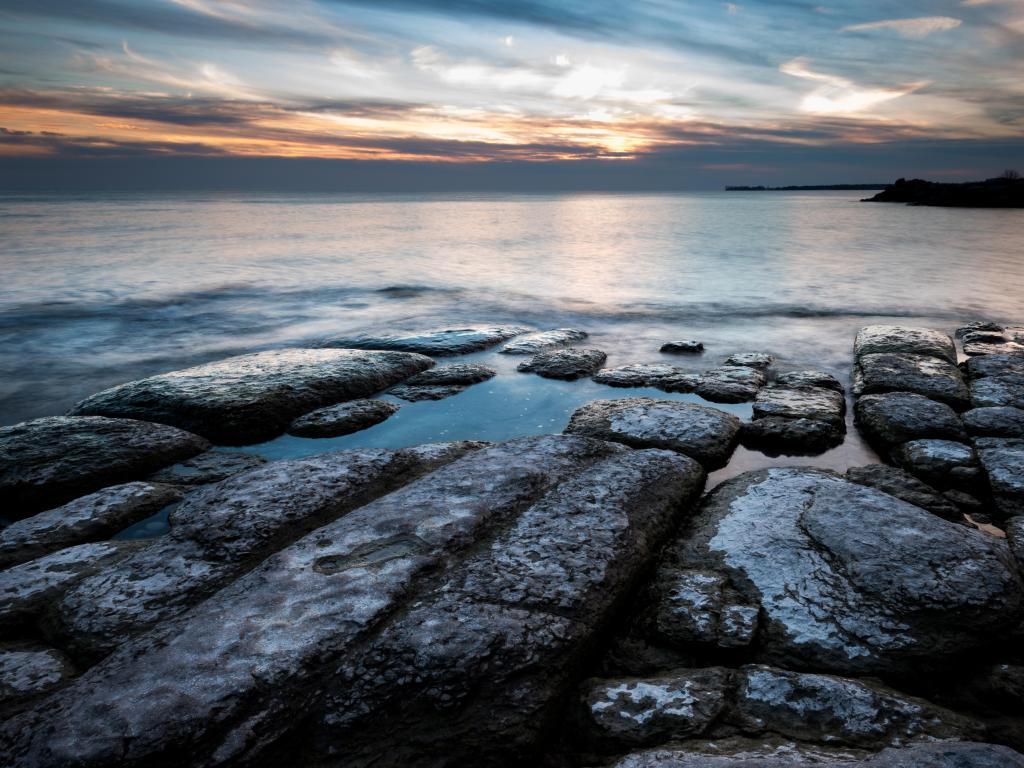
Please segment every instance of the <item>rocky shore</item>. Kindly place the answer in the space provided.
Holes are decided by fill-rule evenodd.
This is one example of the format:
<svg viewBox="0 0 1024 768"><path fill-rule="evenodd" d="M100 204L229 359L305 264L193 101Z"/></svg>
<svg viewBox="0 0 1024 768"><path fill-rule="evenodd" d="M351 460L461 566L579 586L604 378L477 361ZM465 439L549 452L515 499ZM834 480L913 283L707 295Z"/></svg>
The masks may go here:
<svg viewBox="0 0 1024 768"><path fill-rule="evenodd" d="M699 340L665 340L630 363L613 365L583 329L489 326L331 338L318 348L259 352L126 383L86 398L67 414L0 428L0 628L0 764L15 766L583 766L729 768L793 766L992 768L1024 764L1024 328L974 321L956 330L874 325L852 338L851 376L787 365L771 353L705 349ZM603 395L580 406L555 430L494 443L464 440L394 448L351 448L268 462L257 445L285 434L316 442L388 427L410 409L437 408L504 376L516 376L535 388L597 386ZM838 471L811 465L856 434L876 451L878 462ZM765 455L766 468L712 477L744 451ZM124 533L156 517L166 521L164 535L138 539Z"/></svg>

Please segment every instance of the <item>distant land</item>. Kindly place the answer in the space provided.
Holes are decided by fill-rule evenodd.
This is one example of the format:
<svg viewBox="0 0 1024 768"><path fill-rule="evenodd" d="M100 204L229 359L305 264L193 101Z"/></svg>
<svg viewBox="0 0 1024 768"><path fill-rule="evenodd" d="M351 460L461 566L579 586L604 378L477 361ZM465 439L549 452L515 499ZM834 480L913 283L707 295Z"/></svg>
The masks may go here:
<svg viewBox="0 0 1024 768"><path fill-rule="evenodd" d="M834 190L879 190L887 188L890 185L883 183L877 183L873 184L847 184L813 185L767 186L726 186L724 191L811 191Z"/></svg>
<svg viewBox="0 0 1024 768"><path fill-rule="evenodd" d="M932 182L920 179L899 179L874 196L862 201L869 202L893 202L926 206L1004 208L1024 208L1024 181L1016 171L1008 171L999 177L976 182L954 183Z"/></svg>

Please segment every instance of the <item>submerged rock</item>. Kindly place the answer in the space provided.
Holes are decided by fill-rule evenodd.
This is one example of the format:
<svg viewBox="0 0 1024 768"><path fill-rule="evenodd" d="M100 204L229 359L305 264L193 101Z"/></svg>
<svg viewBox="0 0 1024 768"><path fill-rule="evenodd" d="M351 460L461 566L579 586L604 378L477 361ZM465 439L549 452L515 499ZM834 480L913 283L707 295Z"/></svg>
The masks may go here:
<svg viewBox="0 0 1024 768"><path fill-rule="evenodd" d="M324 342L324 346L333 347L373 350L395 350L420 354L435 357L456 355L479 351L521 334L527 333L532 329L516 326L473 326L462 328L429 330L417 333L399 334L388 333L333 337Z"/></svg>
<svg viewBox="0 0 1024 768"><path fill-rule="evenodd" d="M57 650L26 645L0 647L0 716L8 716L28 702L58 687L73 675L74 669L68 660Z"/></svg>
<svg viewBox="0 0 1024 768"><path fill-rule="evenodd" d="M437 367L416 375L390 390L388 394L413 402L425 400L437 400L461 393L468 386L488 380L495 375L495 371L482 365L463 363L458 363Z"/></svg>
<svg viewBox="0 0 1024 768"><path fill-rule="evenodd" d="M211 450L179 463L165 468L155 473L148 478L150 482L189 487L199 486L217 482L245 471L256 468L266 463L266 459L258 455L236 451Z"/></svg>
<svg viewBox="0 0 1024 768"><path fill-rule="evenodd" d="M869 443L883 451L901 443L919 439L967 440L967 436L959 416L948 405L911 392L889 392L891 393L866 395L858 399L854 408L856 424Z"/></svg>
<svg viewBox="0 0 1024 768"><path fill-rule="evenodd" d="M980 461L988 475L989 485L996 510L1005 517L1024 515L1024 439L979 438L975 444Z"/></svg>
<svg viewBox="0 0 1024 768"><path fill-rule="evenodd" d="M175 487L147 482L134 482L110 487L77 499L62 506L17 522L0 531L0 568L10 567L74 545L103 540L181 499L183 493Z"/></svg>
<svg viewBox="0 0 1024 768"><path fill-rule="evenodd" d="M726 465L736 445L740 424L736 417L716 409L691 403L645 398L629 398L614 400L599 400L588 402L573 413L565 430L566 433L614 441L641 448L667 448L694 458L710 470Z"/></svg>
<svg viewBox="0 0 1024 768"><path fill-rule="evenodd" d="M1003 437L1012 438L1024 438L1024 409L1007 406L988 407L976 408L966 411L963 415L963 422L966 429L972 436Z"/></svg>
<svg viewBox="0 0 1024 768"><path fill-rule="evenodd" d="M919 507L950 521L959 521L962 517L960 509L949 497L928 485L902 469L880 464L872 464L858 467L852 467L847 470L846 476L850 481L877 489L902 500Z"/></svg>
<svg viewBox="0 0 1024 768"><path fill-rule="evenodd" d="M398 411L401 406L387 401L363 399L345 402L312 411L294 420L289 426L287 432L293 435L312 438L341 436L363 430L382 422Z"/></svg>
<svg viewBox="0 0 1024 768"><path fill-rule="evenodd" d="M969 491L976 488L981 478L981 471L974 451L969 445L949 440L923 439L908 442L898 446L891 451L891 458L897 464L934 487L945 489L954 488Z"/></svg>
<svg viewBox="0 0 1024 768"><path fill-rule="evenodd" d="M346 349L284 349L244 355L123 384L86 398L72 409L72 413L147 419L193 431L221 444L238 445L268 440L284 432L293 419L312 410L346 400L361 398L385 389L434 365L430 358L405 352L365 351Z"/></svg>
<svg viewBox="0 0 1024 768"><path fill-rule="evenodd" d="M505 344L499 351L504 354L521 355L534 355L545 350L565 345L586 339L589 334L579 329L566 328L547 331L528 333Z"/></svg>
<svg viewBox="0 0 1024 768"><path fill-rule="evenodd" d="M678 354L696 354L704 351L704 345L700 341L692 340L683 340L665 343L661 346L659 351L663 353Z"/></svg>
<svg viewBox="0 0 1024 768"><path fill-rule="evenodd" d="M158 469L207 450L209 443L199 436L166 425L128 419L87 416L47 417L0 428L0 503L5 517L17 519L38 511L51 508L106 486L143 478Z"/></svg>
<svg viewBox="0 0 1024 768"><path fill-rule="evenodd" d="M902 391L914 393L945 403L957 410L965 410L970 404L970 395L959 370L955 365L942 358L900 353L874 353L860 356L855 363L853 378L853 392L858 396L870 394Z"/></svg>
<svg viewBox="0 0 1024 768"><path fill-rule="evenodd" d="M854 354L856 358L879 353L902 353L911 355L938 358L955 365L957 361L955 346L952 339L946 334L929 328L884 325L873 325L862 328L858 333L854 345Z"/></svg>
<svg viewBox="0 0 1024 768"><path fill-rule="evenodd" d="M592 349L572 348L542 352L516 367L519 372L531 372L546 378L566 380L574 380L594 374L603 364L608 357L602 350Z"/></svg>
<svg viewBox="0 0 1024 768"><path fill-rule="evenodd" d="M724 361L723 365L728 366L741 366L764 370L770 367L774 361L774 357L768 353L750 352L733 354Z"/></svg>

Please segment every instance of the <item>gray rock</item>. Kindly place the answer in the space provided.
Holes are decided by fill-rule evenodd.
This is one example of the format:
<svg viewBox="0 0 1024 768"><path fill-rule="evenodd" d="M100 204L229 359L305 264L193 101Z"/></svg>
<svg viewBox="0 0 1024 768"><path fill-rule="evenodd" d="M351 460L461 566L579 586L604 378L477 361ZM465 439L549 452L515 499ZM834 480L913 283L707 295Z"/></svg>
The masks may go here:
<svg viewBox="0 0 1024 768"><path fill-rule="evenodd" d="M25 633L31 631L29 623L77 582L129 555L139 547L136 542L117 541L82 544L0 571L0 626Z"/></svg>
<svg viewBox="0 0 1024 768"><path fill-rule="evenodd" d="M968 491L977 487L981 478L981 472L975 452L969 445L949 440L923 439L907 442L895 447L889 454L895 463L925 482L937 488L944 489L951 488Z"/></svg>
<svg viewBox="0 0 1024 768"><path fill-rule="evenodd" d="M746 402L754 399L757 393L766 383L766 378L763 372L754 368L742 366L725 366L705 371L699 374L684 374L665 381L660 387L668 391L695 392L708 401L727 403Z"/></svg>
<svg viewBox="0 0 1024 768"><path fill-rule="evenodd" d="M10 567L74 545L103 540L181 499L183 493L175 487L147 482L134 482L110 487L77 499L62 506L17 522L0 531L0 568Z"/></svg>
<svg viewBox="0 0 1024 768"><path fill-rule="evenodd" d="M950 521L958 521L963 517L957 505L944 494L933 488L902 469L880 464L871 464L863 466L849 468L846 473L846 478L853 482L874 488L928 511Z"/></svg>
<svg viewBox="0 0 1024 768"><path fill-rule="evenodd" d="M965 331L962 336L964 353L969 356L980 356L996 354L1004 354L1020 356L1024 356L1024 326L1011 326L1001 327L991 324L987 326L961 330Z"/></svg>
<svg viewBox="0 0 1024 768"><path fill-rule="evenodd" d="M955 505L962 513L974 515L982 514L984 510L984 505L976 498L962 491L954 490L946 490L941 493L945 498Z"/></svg>
<svg viewBox="0 0 1024 768"><path fill-rule="evenodd" d="M886 325L873 325L862 328L858 333L854 345L854 355L858 359L866 355L881 353L897 353L938 358L955 365L958 361L953 341L947 334L927 328Z"/></svg>
<svg viewBox="0 0 1024 768"><path fill-rule="evenodd" d="M499 351L504 354L521 355L534 355L545 350L583 340L588 337L588 333L579 329L567 328L539 332L529 333L505 344Z"/></svg>
<svg viewBox="0 0 1024 768"><path fill-rule="evenodd" d="M378 334L371 333L352 336L338 336L326 340L323 346L372 350L395 350L437 357L464 354L485 349L518 335L530 332L529 328L514 326L474 326L465 328L439 329L407 334L382 333Z"/></svg>
<svg viewBox="0 0 1024 768"><path fill-rule="evenodd" d="M745 447L758 450L772 456L783 455L817 455L841 444L844 440L845 430L831 423L815 419L803 418L765 417L741 424L740 441Z"/></svg>
<svg viewBox="0 0 1024 768"><path fill-rule="evenodd" d="M695 340L680 340L666 343L661 346L659 351L663 353L678 354L696 354L704 351L704 344Z"/></svg>
<svg viewBox="0 0 1024 768"><path fill-rule="evenodd" d="M438 400L461 393L468 386L488 380L495 375L495 371L482 365L458 363L437 367L416 375L390 390L389 394L411 402L427 400Z"/></svg>
<svg viewBox="0 0 1024 768"><path fill-rule="evenodd" d="M811 387L827 389L843 394L844 390L843 384L834 376L825 372L813 370L806 370L782 373L778 375L774 382L776 386L793 389L807 387Z"/></svg>
<svg viewBox="0 0 1024 768"><path fill-rule="evenodd" d="M723 365L728 366L741 366L764 370L770 367L774 361L774 357L768 353L751 352L746 353L739 353L731 355L724 361Z"/></svg>
<svg viewBox="0 0 1024 768"><path fill-rule="evenodd" d="M362 398L385 389L434 365L430 358L405 352L363 351L347 349L284 349L244 355L123 384L94 395L77 404L71 413L146 419L188 429L222 444L238 445L270 439L284 432L293 419L312 410L346 400Z"/></svg>
<svg viewBox="0 0 1024 768"><path fill-rule="evenodd" d="M327 522L413 478L476 448L478 444L454 443L441 450L435 447L424 453L417 449L392 450L370 449L331 452L303 459L275 462L194 493L170 514L170 533L116 565L86 579L66 593L56 608L55 624L73 656L89 661L107 654L132 635L181 613L252 567L268 555Z"/></svg>
<svg viewBox="0 0 1024 768"><path fill-rule="evenodd" d="M845 419L846 403L843 395L830 389L813 387L787 388L776 384L763 388L757 393L753 406L753 416L755 420L770 417L777 417L791 419L811 419L825 422L845 432Z"/></svg>
<svg viewBox="0 0 1024 768"><path fill-rule="evenodd" d="M58 650L40 647L27 646L0 646L0 716L7 717L30 701L57 688L74 674L74 669L70 663Z"/></svg>
<svg viewBox="0 0 1024 768"><path fill-rule="evenodd" d="M531 372L546 378L566 380L573 380L592 375L601 367L607 358L603 351L595 349L569 348L538 353L529 360L518 365L517 370L521 372Z"/></svg>
<svg viewBox="0 0 1024 768"><path fill-rule="evenodd" d="M1024 603L1024 586L1005 542L973 529L955 524L877 490L849 482L829 472L808 469L780 468L747 473L722 483L709 494L688 535L676 541L666 556L681 567L720 571L746 600L760 605L761 621L757 641L759 659L771 663L859 675L900 672L942 664L944 660L1002 638L1018 624Z"/></svg>
<svg viewBox="0 0 1024 768"><path fill-rule="evenodd" d="M293 435L312 438L341 436L363 430L382 422L398 411L401 406L387 401L362 399L338 404L318 409L297 418L289 426L287 432Z"/></svg>
<svg viewBox="0 0 1024 768"><path fill-rule="evenodd" d="M1012 438L1024 438L1024 410L1008 406L974 408L965 412L962 417L965 428L972 436L1007 437Z"/></svg>
<svg viewBox="0 0 1024 768"><path fill-rule="evenodd" d="M904 391L915 393L946 403L957 410L964 410L969 407L970 396L959 370L955 365L939 358L896 353L865 354L857 359L853 375L853 391L856 396L879 393Z"/></svg>
<svg viewBox="0 0 1024 768"><path fill-rule="evenodd" d="M460 394L467 388L461 385L408 386L401 383L389 390L388 394L409 402L436 401Z"/></svg>
<svg viewBox="0 0 1024 768"><path fill-rule="evenodd" d="M680 452L698 461L709 470L726 464L737 443L740 422L736 417L716 409L691 403L645 398L628 398L615 400L599 400L586 403L574 412L566 429L566 433L614 441L641 448L665 448Z"/></svg>
<svg viewBox="0 0 1024 768"><path fill-rule="evenodd" d="M1002 332L1002 327L996 323L991 321L976 320L967 323L963 326L957 328L954 333L955 338L963 340L966 336L974 334L996 334L1001 336Z"/></svg>
<svg viewBox="0 0 1024 768"><path fill-rule="evenodd" d="M560 435L521 439L476 451L324 526L287 547L188 612L120 648L53 697L4 726L2 754L25 768L72 763L78 766L181 764L200 754L220 763L364 764L381 759L381 744L387 744L387 763L413 765L435 760L495 762L497 755L529 755L551 706L568 692L569 681L595 631L605 626L673 525L681 506L699 492L704 474L693 461L664 451L627 451L611 444ZM272 746L287 734L282 754L273 755Z"/></svg>
<svg viewBox="0 0 1024 768"><path fill-rule="evenodd" d="M981 464L987 473L993 501L997 512L1006 517L1024 515L1024 439L979 438L975 444Z"/></svg>
<svg viewBox="0 0 1024 768"><path fill-rule="evenodd" d="M883 451L897 444L919 439L967 440L967 435L959 417L948 405L911 392L889 392L891 393L866 395L858 399L854 408L856 424L869 443Z"/></svg>
<svg viewBox="0 0 1024 768"><path fill-rule="evenodd" d="M608 368L598 371L593 377L594 382L608 386L629 388L636 387L658 387L664 381L678 376L684 373L683 369L667 364L631 364L612 368Z"/></svg>
<svg viewBox="0 0 1024 768"><path fill-rule="evenodd" d="M1024 569L1024 516L1018 515L1009 519L1006 524L1006 532L1008 541L1010 548L1022 569Z"/></svg>
<svg viewBox="0 0 1024 768"><path fill-rule="evenodd" d="M235 451L211 450L179 463L165 468L148 477L148 481L186 487L193 487L218 482L234 475L259 467L266 463L266 459L254 454Z"/></svg>
<svg viewBox="0 0 1024 768"><path fill-rule="evenodd" d="M654 600L649 622L650 632L655 639L680 647L695 645L713 646L721 648L740 648L751 644L757 629L759 608L756 603L746 600L730 586L725 576L717 571L678 568L668 563L660 567L650 588Z"/></svg>
<svg viewBox="0 0 1024 768"><path fill-rule="evenodd" d="M1024 376L1024 359L1019 356L996 354L977 357L973 357L966 361L965 366L968 377L973 380L993 376Z"/></svg>
<svg viewBox="0 0 1024 768"><path fill-rule="evenodd" d="M1024 408L1024 374L1006 374L987 376L974 380L970 383L970 395L971 403L974 408L991 407L1007 407Z"/></svg>
<svg viewBox="0 0 1024 768"><path fill-rule="evenodd" d="M0 428L0 501L5 517L18 519L34 512L51 508L106 486L143 478L158 469L204 451L210 446L204 438L169 426L133 420L95 417L48 417Z"/></svg>

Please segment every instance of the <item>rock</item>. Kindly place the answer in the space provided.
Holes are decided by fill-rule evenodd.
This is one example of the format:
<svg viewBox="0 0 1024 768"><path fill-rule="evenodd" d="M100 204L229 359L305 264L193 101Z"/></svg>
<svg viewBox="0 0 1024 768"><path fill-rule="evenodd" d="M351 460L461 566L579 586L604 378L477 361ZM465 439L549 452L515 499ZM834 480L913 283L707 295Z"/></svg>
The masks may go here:
<svg viewBox="0 0 1024 768"><path fill-rule="evenodd" d="M649 622L650 632L654 638L677 647L701 645L723 648L740 648L751 644L757 629L759 605L743 599L729 584L723 574L714 571L677 568L669 563L660 567L650 588L653 599Z"/></svg>
<svg viewBox="0 0 1024 768"><path fill-rule="evenodd" d="M975 443L980 461L988 475L988 480L996 510L1005 517L1024 515L1024 439L979 438Z"/></svg>
<svg viewBox="0 0 1024 768"><path fill-rule="evenodd" d="M1024 409L1024 375L1016 374L987 376L972 381L970 385L970 395L971 403L974 408L993 407L1012 407Z"/></svg>
<svg viewBox="0 0 1024 768"><path fill-rule="evenodd" d="M817 455L841 444L845 435L845 429L841 429L831 423L814 419L802 418L766 417L741 424L740 441L745 447L763 452L771 456L784 455Z"/></svg>
<svg viewBox="0 0 1024 768"><path fill-rule="evenodd" d="M583 340L588 337L588 333L579 329L564 328L540 332L529 333L505 344L499 351L504 354L521 355L534 355L545 350Z"/></svg>
<svg viewBox="0 0 1024 768"><path fill-rule="evenodd" d="M1001 327L988 323L985 327L965 328L957 331L965 331L962 335L964 353L969 356L980 356L998 354L1024 356L1024 326L1013 326Z"/></svg>
<svg viewBox="0 0 1024 768"><path fill-rule="evenodd" d="M1024 516L1018 515L1009 519L1006 524L1006 532L1009 545L1021 568L1024 569Z"/></svg>
<svg viewBox="0 0 1024 768"><path fill-rule="evenodd" d="M287 432L293 435L312 438L341 436L363 430L382 422L398 411L400 406L387 401L362 399L341 403L312 411L294 420L288 428Z"/></svg>
<svg viewBox="0 0 1024 768"><path fill-rule="evenodd" d="M346 400L362 398L385 389L434 365L430 358L405 352L363 351L347 349L283 349L244 355L123 384L88 397L73 408L71 413L146 419L194 431L220 444L239 445L267 440L283 433L293 419L312 410Z"/></svg>
<svg viewBox="0 0 1024 768"><path fill-rule="evenodd" d="M766 353L751 352L733 354L724 361L723 365L728 366L738 366L749 367L761 370L769 368L774 363L774 357Z"/></svg>
<svg viewBox="0 0 1024 768"><path fill-rule="evenodd" d="M603 364L607 358L605 352L595 349L570 348L539 353L526 362L519 364L517 370L521 372L532 372L546 378L566 380L574 380L594 374Z"/></svg>
<svg viewBox="0 0 1024 768"><path fill-rule="evenodd" d="M946 490L942 492L942 496L951 502L964 514L979 515L983 514L984 506L978 499L966 493L956 490Z"/></svg>
<svg viewBox="0 0 1024 768"><path fill-rule="evenodd" d="M4 726L2 754L25 768L73 763L77 766L164 764L199 754L221 763L361 765L380 761L382 743L391 764L493 763L512 755L528 761L552 707L571 691L572 677L596 632L604 628L705 478L696 462L665 451L628 451L607 443L563 436L518 439L476 451L317 529L268 559L196 607L117 650L60 692Z"/></svg>
<svg viewBox="0 0 1024 768"><path fill-rule="evenodd" d="M973 380L993 376L1024 376L1024 357L1001 354L994 354L978 357L973 357L966 361L965 366L968 377Z"/></svg>
<svg viewBox="0 0 1024 768"><path fill-rule="evenodd" d="M1002 327L995 322L978 320L969 322L955 330L954 335L958 339L962 339L972 334L998 334L1000 337L1002 333Z"/></svg>
<svg viewBox="0 0 1024 768"><path fill-rule="evenodd" d="M792 389L775 385L762 388L757 394L753 406L753 416L755 420L770 417L777 417L791 419L810 419L825 422L845 432L845 418L846 405L844 396L830 389L807 387Z"/></svg>
<svg viewBox="0 0 1024 768"><path fill-rule="evenodd" d="M665 343L661 346L659 351L663 353L678 354L696 354L704 351L704 346L701 342L694 340L683 340Z"/></svg>
<svg viewBox="0 0 1024 768"><path fill-rule="evenodd" d="M645 398L629 398L614 400L596 400L585 404L573 412L565 433L609 440L640 448L667 448L684 454L698 461L709 470L726 465L736 445L740 424L736 417L716 409L691 403Z"/></svg>
<svg viewBox="0 0 1024 768"><path fill-rule="evenodd" d="M657 387L664 381L681 375L685 372L677 367L665 364L631 364L612 368L601 369L593 377L593 381L600 384L616 387Z"/></svg>
<svg viewBox="0 0 1024 768"><path fill-rule="evenodd" d="M977 486L981 478L981 473L975 453L971 446L954 441L933 439L923 439L904 443L892 449L890 456L894 462L928 484L941 489L953 488L969 491Z"/></svg>
<svg viewBox="0 0 1024 768"><path fill-rule="evenodd" d="M695 392L703 398L712 402L733 403L753 400L759 390L766 382L766 376L759 370L751 367L739 366L726 366L708 370L699 374L681 375L663 383L661 387L669 391Z"/></svg>
<svg viewBox="0 0 1024 768"><path fill-rule="evenodd" d="M853 376L853 391L856 396L871 394L902 391L915 393L947 404L959 411L969 407L970 395L959 371L955 365L939 358L895 353L865 354L858 358L855 364Z"/></svg>
<svg viewBox="0 0 1024 768"><path fill-rule="evenodd" d="M1024 410L1007 406L988 407L976 408L966 411L963 415L963 422L967 432L974 436L1006 437L1013 438L1024 438Z"/></svg>
<svg viewBox="0 0 1024 768"><path fill-rule="evenodd" d="M778 375L774 382L776 386L794 389L809 387L828 389L844 395L844 385L834 376L828 373L814 370L806 370L782 373Z"/></svg>
<svg viewBox="0 0 1024 768"><path fill-rule="evenodd" d="M943 664L945 660L1004 638L1019 622L1024 602L1024 587L1005 542L966 526L956 525L880 491L853 483L829 472L797 468L779 468L746 473L721 484L708 495L688 534L674 542L665 556L678 567L721 572L745 600L760 606L761 618L756 642L759 661L860 676L896 672L904 676Z"/></svg>
<svg viewBox="0 0 1024 768"><path fill-rule="evenodd" d="M933 488L902 469L880 464L872 464L859 467L852 467L847 470L846 476L850 481L874 488L921 508L949 521L959 521L962 517L961 511L955 503L944 494Z"/></svg>
<svg viewBox="0 0 1024 768"><path fill-rule="evenodd" d="M467 387L459 385L411 386L400 384L387 391L393 396L411 402L436 401L462 393Z"/></svg>
<svg viewBox="0 0 1024 768"><path fill-rule="evenodd" d="M945 404L911 392L892 392L883 394L866 395L858 399L854 408L856 424L868 442L883 452L895 445L913 440L929 438L966 441L967 435L960 419L952 408Z"/></svg>
<svg viewBox="0 0 1024 768"><path fill-rule="evenodd" d="M258 455L236 451L211 450L179 463L165 468L155 473L148 478L150 482L189 487L194 487L221 481L236 474L256 468L266 463L266 459Z"/></svg>
<svg viewBox="0 0 1024 768"><path fill-rule="evenodd" d="M333 337L324 342L324 346L332 347L373 350L396 350L436 357L458 355L483 350L518 335L530 332L529 328L514 326L475 326L466 328L427 330L419 333L399 334L388 333Z"/></svg>
<svg viewBox="0 0 1024 768"><path fill-rule="evenodd" d="M77 499L62 506L19 521L0 531L0 568L7 568L74 545L103 540L181 499L183 492L171 486L145 482L134 482L110 487Z"/></svg>
<svg viewBox="0 0 1024 768"><path fill-rule="evenodd" d="M78 581L127 556L138 548L137 542L116 541L91 543L74 546L16 566L0 572L0 627L26 632L30 631L29 623L33 618L50 605Z"/></svg>
<svg viewBox="0 0 1024 768"><path fill-rule="evenodd" d="M862 328L858 333L854 345L854 356L859 359L867 355L882 353L897 353L938 358L955 365L957 361L955 346L952 339L946 334L927 328L886 325L873 325Z"/></svg>
<svg viewBox="0 0 1024 768"><path fill-rule="evenodd" d="M29 646L0 646L0 716L6 717L32 700L58 687L74 674L74 669L68 660L55 649Z"/></svg>
<svg viewBox="0 0 1024 768"><path fill-rule="evenodd" d="M210 446L204 438L169 426L133 420L96 417L47 417L0 428L0 503L7 518L18 519L34 512L54 507L107 486L143 478L158 469L206 450Z"/></svg>
<svg viewBox="0 0 1024 768"><path fill-rule="evenodd" d="M423 453L418 449L391 450L367 449L331 452L303 459L274 462L195 493L170 514L170 532L120 563L86 579L65 595L56 609L55 625L73 657L89 660L108 654L129 636L181 613L261 561L268 553L281 548L316 528L413 478L476 448L476 444L455 443Z"/></svg>
<svg viewBox="0 0 1024 768"><path fill-rule="evenodd" d="M460 363L441 366L416 375L390 390L388 394L413 402L428 400L439 400L462 392L468 386L488 380L495 375L495 371L482 365Z"/></svg>

